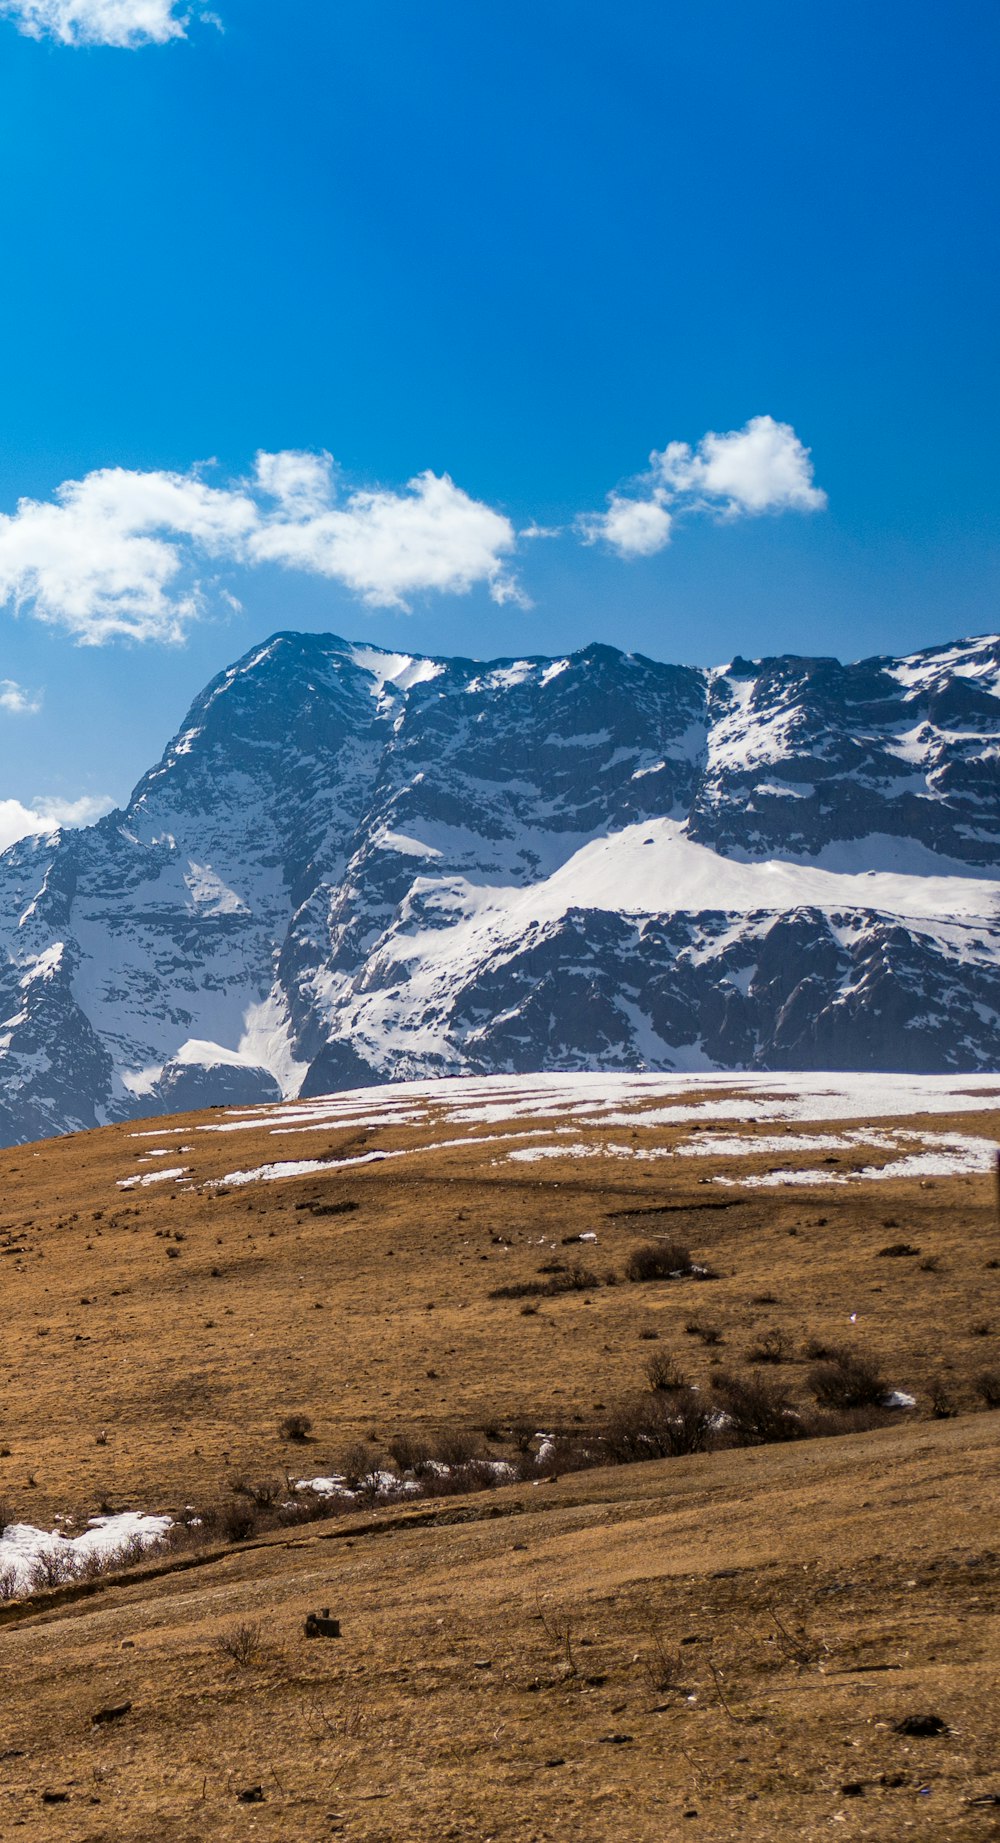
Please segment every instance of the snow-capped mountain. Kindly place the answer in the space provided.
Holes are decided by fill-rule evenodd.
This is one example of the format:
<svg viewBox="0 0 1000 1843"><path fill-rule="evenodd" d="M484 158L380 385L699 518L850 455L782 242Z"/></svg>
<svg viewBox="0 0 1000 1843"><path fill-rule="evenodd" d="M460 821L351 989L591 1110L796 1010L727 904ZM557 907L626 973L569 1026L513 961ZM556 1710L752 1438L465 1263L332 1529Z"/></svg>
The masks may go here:
<svg viewBox="0 0 1000 1843"><path fill-rule="evenodd" d="M441 1073L584 1068L995 1069L1000 987L1000 638L970 640L898 660L767 659L696 671L595 645L567 658L482 662L416 658L326 636L280 633L210 684L127 806L87 829L22 841L0 856L0 1138L10 1142L126 1116Z"/></svg>

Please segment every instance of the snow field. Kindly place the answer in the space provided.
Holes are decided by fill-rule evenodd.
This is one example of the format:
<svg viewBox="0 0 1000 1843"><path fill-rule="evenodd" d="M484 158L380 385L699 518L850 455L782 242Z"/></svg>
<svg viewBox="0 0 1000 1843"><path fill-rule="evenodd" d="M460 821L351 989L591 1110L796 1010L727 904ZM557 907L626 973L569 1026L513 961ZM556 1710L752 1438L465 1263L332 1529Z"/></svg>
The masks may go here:
<svg viewBox="0 0 1000 1843"><path fill-rule="evenodd" d="M59 1531L48 1532L27 1524L11 1524L0 1530L0 1599L14 1598L87 1575L92 1569L112 1568L117 1559L133 1561L143 1553L159 1546L172 1525L171 1517L129 1512L92 1518L86 1530L77 1536L68 1536Z"/></svg>
<svg viewBox="0 0 1000 1843"><path fill-rule="evenodd" d="M785 1157L869 1148L898 1156L852 1173L793 1169L714 1180L756 1186L786 1183L839 1183L985 1172L992 1168L999 1148L993 1139L925 1130L861 1128L840 1132L794 1133L794 1125L865 1119L892 1119L983 1111L1000 1106L1000 1076L919 1076L884 1074L609 1075L584 1072L412 1082L239 1112L198 1129L212 1134L266 1129L274 1136L288 1137L322 1130L426 1128L443 1123L503 1127L535 1118L575 1123L436 1139L431 1144L372 1149L340 1159L277 1160L228 1172L219 1182L227 1186L284 1180L466 1146L496 1145L508 1162L529 1164L554 1159L620 1158L648 1162L680 1157L739 1158L774 1154ZM690 1125L691 1137L673 1148L578 1137L626 1127L636 1132ZM700 1132L714 1121L736 1126L781 1125L783 1133ZM183 1171L119 1181L122 1187ZM542 1141L506 1149L513 1139Z"/></svg>

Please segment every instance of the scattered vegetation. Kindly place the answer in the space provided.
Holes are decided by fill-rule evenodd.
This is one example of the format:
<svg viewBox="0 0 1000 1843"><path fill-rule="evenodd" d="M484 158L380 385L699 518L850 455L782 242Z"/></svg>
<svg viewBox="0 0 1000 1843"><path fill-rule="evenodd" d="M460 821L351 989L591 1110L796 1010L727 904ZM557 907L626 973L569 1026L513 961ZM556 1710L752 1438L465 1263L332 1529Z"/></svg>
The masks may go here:
<svg viewBox="0 0 1000 1843"><path fill-rule="evenodd" d="M841 1346L831 1348L826 1359L811 1369L808 1378L809 1387L819 1406L834 1409L848 1409L879 1406L888 1394L888 1385L875 1359L859 1351Z"/></svg>

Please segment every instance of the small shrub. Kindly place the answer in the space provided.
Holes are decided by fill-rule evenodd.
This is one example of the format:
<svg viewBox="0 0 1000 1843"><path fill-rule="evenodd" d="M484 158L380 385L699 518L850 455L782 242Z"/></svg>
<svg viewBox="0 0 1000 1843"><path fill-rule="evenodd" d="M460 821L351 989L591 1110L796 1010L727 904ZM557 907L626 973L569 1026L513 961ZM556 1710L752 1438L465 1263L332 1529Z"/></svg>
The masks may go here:
<svg viewBox="0 0 1000 1843"><path fill-rule="evenodd" d="M32 1591L43 1591L56 1588L64 1584L72 1575L72 1565L69 1558L55 1550L38 1554L32 1563L30 1571L30 1582Z"/></svg>
<svg viewBox="0 0 1000 1843"><path fill-rule="evenodd" d="M712 1415L706 1401L692 1389L682 1389L667 1396L651 1394L633 1403L620 1406L610 1418L605 1430L604 1443L607 1458L616 1463L632 1463L705 1451L712 1442Z"/></svg>
<svg viewBox="0 0 1000 1843"><path fill-rule="evenodd" d="M818 1364L810 1371L808 1379L809 1387L819 1406L836 1409L847 1409L880 1405L889 1390L878 1364L873 1358L845 1347L831 1349L827 1361Z"/></svg>
<svg viewBox="0 0 1000 1843"><path fill-rule="evenodd" d="M934 1254L924 1257L919 1263L920 1271L927 1273L936 1273L941 1271L941 1261L939 1256Z"/></svg>
<svg viewBox="0 0 1000 1843"><path fill-rule="evenodd" d="M990 1337L992 1328L990 1321L980 1320L972 1323L969 1328L971 1336L978 1337Z"/></svg>
<svg viewBox="0 0 1000 1843"><path fill-rule="evenodd" d="M307 1443L312 1430L312 1423L309 1417L300 1413L286 1415L279 1424L279 1435L287 1441L297 1443Z"/></svg>
<svg viewBox="0 0 1000 1843"><path fill-rule="evenodd" d="M605 1456L600 1449L599 1442L582 1434L563 1433L555 1435L548 1444L544 1457L538 1460L526 1474L522 1464L517 1467L519 1478L545 1476L554 1477L566 1472L579 1471L603 1463Z"/></svg>
<svg viewBox="0 0 1000 1843"><path fill-rule="evenodd" d="M568 1292L597 1290L602 1282L595 1271L578 1262L558 1271L552 1271L547 1279L528 1282L514 1283L494 1289L487 1296L492 1299L521 1299L535 1297L554 1297Z"/></svg>
<svg viewBox="0 0 1000 1843"><path fill-rule="evenodd" d="M832 1357L835 1353L835 1347L822 1338L810 1337L803 1343L803 1356L810 1361L823 1361Z"/></svg>
<svg viewBox="0 0 1000 1843"><path fill-rule="evenodd" d="M689 1249L680 1244L666 1241L637 1244L631 1251L627 1259L625 1269L627 1280L638 1283L691 1276L694 1269Z"/></svg>
<svg viewBox="0 0 1000 1843"><path fill-rule="evenodd" d="M262 1629L259 1622L244 1621L236 1625L227 1633L220 1635L216 1641L216 1648L234 1663L243 1668L249 1667L259 1655L263 1648Z"/></svg>
<svg viewBox="0 0 1000 1843"><path fill-rule="evenodd" d="M246 1496L256 1508L262 1511L275 1509L286 1494L286 1488L280 1481L266 1480L254 1484L241 1480L234 1480L231 1488L235 1496Z"/></svg>
<svg viewBox="0 0 1000 1843"><path fill-rule="evenodd" d="M0 1569L0 1603L5 1603L17 1597L19 1592L17 1570L12 1564Z"/></svg>
<svg viewBox="0 0 1000 1843"><path fill-rule="evenodd" d="M373 1452L364 1442L359 1441L347 1449L342 1457L338 1469L343 1476L348 1490L373 1496L378 1487L378 1475L382 1468L378 1454Z"/></svg>
<svg viewBox="0 0 1000 1843"><path fill-rule="evenodd" d="M782 1442L803 1437L805 1429L801 1416L795 1411L785 1390L757 1375L742 1376L722 1371L712 1382L713 1392L729 1422L731 1432L738 1445L745 1446Z"/></svg>
<svg viewBox="0 0 1000 1843"><path fill-rule="evenodd" d="M983 1400L988 1408L993 1409L1000 1408L1000 1371L995 1370L981 1372L976 1378L975 1385L977 1393Z"/></svg>
<svg viewBox="0 0 1000 1843"><path fill-rule="evenodd" d="M670 1392L685 1389L688 1385L687 1380L673 1356L668 1351L652 1356L646 1367L646 1375L650 1388L657 1392Z"/></svg>
<svg viewBox="0 0 1000 1843"><path fill-rule="evenodd" d="M700 1320L691 1320L685 1326L685 1331L688 1335L698 1337L703 1344L708 1347L716 1347L724 1341L721 1329L716 1325Z"/></svg>
<svg viewBox="0 0 1000 1843"><path fill-rule="evenodd" d="M766 1364L777 1365L787 1361L790 1354L789 1341L780 1329L772 1328L759 1335L755 1342L748 1346L745 1354L747 1361L753 1364Z"/></svg>
<svg viewBox="0 0 1000 1843"><path fill-rule="evenodd" d="M919 1247L903 1241L883 1246L878 1252L878 1258L908 1258L917 1256L920 1252Z"/></svg>
<svg viewBox="0 0 1000 1843"><path fill-rule="evenodd" d="M247 1540L257 1532L260 1525L260 1513L251 1501L235 1498L219 1507L217 1514L217 1528L225 1541L237 1543Z"/></svg>
<svg viewBox="0 0 1000 1843"><path fill-rule="evenodd" d="M401 1473L409 1471L418 1474L421 1469L426 1466L431 1457L431 1448L428 1442L405 1433L397 1433L387 1442L387 1449L391 1458Z"/></svg>
<svg viewBox="0 0 1000 1843"><path fill-rule="evenodd" d="M934 1378L930 1386L930 1399L933 1417L937 1419L954 1418L958 1413L958 1409L943 1378Z"/></svg>
<svg viewBox="0 0 1000 1843"><path fill-rule="evenodd" d="M476 1433L457 1428L443 1430L435 1442L435 1457L440 1463L453 1467L460 1467L480 1458L482 1454L482 1447L480 1438Z"/></svg>

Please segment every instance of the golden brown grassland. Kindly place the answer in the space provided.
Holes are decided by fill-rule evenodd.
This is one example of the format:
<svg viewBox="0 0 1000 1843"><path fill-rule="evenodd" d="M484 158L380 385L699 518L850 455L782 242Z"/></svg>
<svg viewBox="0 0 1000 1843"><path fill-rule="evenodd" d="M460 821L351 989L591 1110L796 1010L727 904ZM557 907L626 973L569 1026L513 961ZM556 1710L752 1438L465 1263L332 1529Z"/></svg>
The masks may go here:
<svg viewBox="0 0 1000 1843"><path fill-rule="evenodd" d="M435 1141L431 1127L282 1135L202 1132L218 1115L168 1122L146 1142L124 1126L0 1154L0 1280L3 1308L0 1488L7 1523L118 1508L177 1511L231 1497L231 1483L330 1473L350 1446L471 1433L494 1458L515 1453L514 1429L598 1435L618 1404L648 1396L647 1363L669 1353L704 1397L720 1369L747 1371L770 1333L784 1359L764 1373L808 1405L809 1344L862 1347L920 1406L881 1429L558 1476L260 1533L244 1544L187 1547L127 1575L0 1610L4 1720L0 1746L0 1833L85 1840L214 1838L592 1840L856 1838L979 1839L1000 1837L1000 1777L997 1414L986 1410L975 1379L1000 1365L1000 1240L992 1176L752 1192L713 1187L714 1160L502 1162L490 1143L221 1192L206 1186L237 1166ZM628 1254L652 1235L680 1240L717 1278L628 1283ZM145 1148L184 1145L196 1188L117 1189ZM488 1295L580 1258L602 1284L525 1302ZM304 1614L326 1604L343 1620L341 1641L305 1639ZM965 1114L931 1126L1000 1138L999 1116ZM900 1719L933 1713L948 1732L923 1738L895 1732ZM278 1426L292 1412L312 1421L308 1442L288 1442ZM678 1129L644 1131L643 1145L670 1147ZM95 1711L128 1702L128 1714L93 1726ZM741 1175L774 1160L740 1159Z"/></svg>

